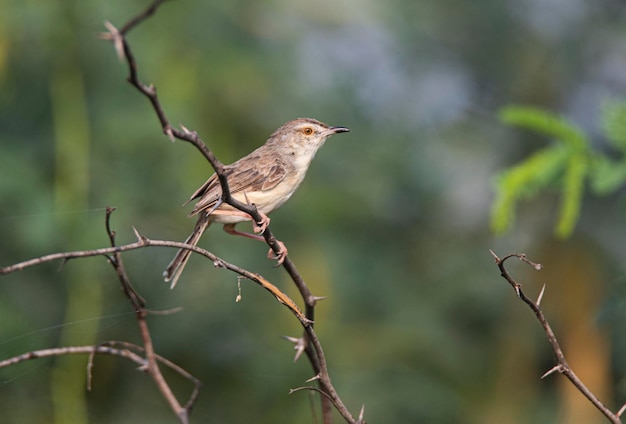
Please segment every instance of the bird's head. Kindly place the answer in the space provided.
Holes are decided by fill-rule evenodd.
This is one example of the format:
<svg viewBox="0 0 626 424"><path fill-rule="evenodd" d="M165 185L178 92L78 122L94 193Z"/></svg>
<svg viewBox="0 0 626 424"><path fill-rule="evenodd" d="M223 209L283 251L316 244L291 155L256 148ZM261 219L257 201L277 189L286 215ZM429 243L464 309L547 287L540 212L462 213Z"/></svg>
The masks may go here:
<svg viewBox="0 0 626 424"><path fill-rule="evenodd" d="M272 134L268 140L296 153L293 154L314 154L324 143L327 138L333 134L351 131L347 128L338 126L330 126L314 119L308 118L299 118L288 122L283 125Z"/></svg>

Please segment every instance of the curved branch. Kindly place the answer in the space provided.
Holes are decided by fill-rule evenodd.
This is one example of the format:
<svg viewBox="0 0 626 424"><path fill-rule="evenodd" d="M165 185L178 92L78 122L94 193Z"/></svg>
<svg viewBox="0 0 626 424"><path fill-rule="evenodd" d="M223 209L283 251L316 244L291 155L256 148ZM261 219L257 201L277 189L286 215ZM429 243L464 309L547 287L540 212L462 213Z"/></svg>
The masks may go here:
<svg viewBox="0 0 626 424"><path fill-rule="evenodd" d="M543 329L555 355L558 363L541 377L544 378L553 373L558 372L566 376L575 387L606 417L613 423L617 424L621 423L620 416L622 412L615 414L607 407L588 389L571 368L565 358L565 356L555 335L540 306L541 299L543 295L543 288L536 302L534 301L523 292L521 284L516 281L508 272L505 267L505 261L511 258L517 258L530 265L537 270L541 270L542 265L531 261L527 258L525 254L510 254L500 259L494 252L490 250L500 271L501 276L512 286L520 300L527 304L533 312Z"/></svg>
<svg viewBox="0 0 626 424"><path fill-rule="evenodd" d="M259 274L254 273L226 261L209 251L199 247L180 242L161 240L153 240L140 235L136 230L135 233L139 240L128 244L96 249L65 252L60 252L43 256L0 268L0 275L7 274L20 271L26 268L49 262L60 260L64 263L72 259L99 256L104 256L108 259L110 259L108 255L154 246L169 247L180 249L187 249L197 253L209 259L213 262L214 266L224 268L234 272L260 285L274 295L280 303L284 304L299 320L304 327L308 326L312 323L301 311L295 302L266 279Z"/></svg>

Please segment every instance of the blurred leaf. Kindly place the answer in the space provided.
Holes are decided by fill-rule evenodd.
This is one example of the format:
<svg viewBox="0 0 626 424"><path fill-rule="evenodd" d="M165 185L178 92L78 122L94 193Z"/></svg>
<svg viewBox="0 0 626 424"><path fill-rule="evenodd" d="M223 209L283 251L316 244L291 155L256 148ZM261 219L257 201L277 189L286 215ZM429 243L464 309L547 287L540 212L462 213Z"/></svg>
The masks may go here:
<svg viewBox="0 0 626 424"><path fill-rule="evenodd" d="M496 197L492 210L492 218L491 222L492 230L497 234L502 234L508 230L514 219L517 202L521 199L530 197L553 181L566 164L568 151L559 145L555 147L548 148L534 154L523 162L499 174L496 178Z"/></svg>
<svg viewBox="0 0 626 424"><path fill-rule="evenodd" d="M530 107L510 106L502 109L499 114L502 121L510 125L532 130L543 135L551 136L563 144L536 153L520 164L501 174L497 187L497 193L492 214L492 230L498 234L505 232L513 222L515 205L518 199L534 195L538 190L546 187L556 179L563 172L561 206L555 232L557 236L565 238L571 235L580 214L584 183L589 169L588 138L576 125L550 112Z"/></svg>
<svg viewBox="0 0 626 424"><path fill-rule="evenodd" d="M590 181L592 190L597 194L608 194L618 189L626 180L626 164L624 160L618 161L613 161L605 156L603 155L597 155L591 164L590 175Z"/></svg>
<svg viewBox="0 0 626 424"><path fill-rule="evenodd" d="M612 144L623 152L626 152L626 101L616 101L612 100L605 103L602 110L602 128L607 138Z"/></svg>
<svg viewBox="0 0 626 424"><path fill-rule="evenodd" d="M499 114L501 120L509 125L532 130L544 135L550 136L560 141L573 148L586 148L588 145L587 137L572 123L563 118L541 109L531 107L515 106L509 106L502 109Z"/></svg>
<svg viewBox="0 0 626 424"><path fill-rule="evenodd" d="M556 229L556 235L562 238L566 238L570 236L579 217L582 204L582 198L584 187L584 182L588 169L587 158L583 155L573 155L569 158L564 180L563 195L559 219Z"/></svg>

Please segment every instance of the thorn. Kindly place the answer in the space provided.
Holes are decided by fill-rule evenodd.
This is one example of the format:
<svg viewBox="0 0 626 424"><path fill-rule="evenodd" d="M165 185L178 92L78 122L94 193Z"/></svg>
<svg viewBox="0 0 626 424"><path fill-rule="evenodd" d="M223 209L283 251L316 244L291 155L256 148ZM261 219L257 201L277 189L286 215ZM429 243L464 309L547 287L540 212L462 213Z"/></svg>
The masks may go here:
<svg viewBox="0 0 626 424"><path fill-rule="evenodd" d="M182 129L184 134L189 137L194 139L198 138L196 137L198 136L196 131L192 131L188 129L188 128L181 124L180 125L181 129Z"/></svg>
<svg viewBox="0 0 626 424"><path fill-rule="evenodd" d="M61 271L65 264L69 262L70 258L63 258L60 263L57 271Z"/></svg>
<svg viewBox="0 0 626 424"><path fill-rule="evenodd" d="M626 403L618 410L617 414L616 412L617 417L621 417L621 416L626 410Z"/></svg>
<svg viewBox="0 0 626 424"><path fill-rule="evenodd" d="M184 134L189 136L193 135L193 132L191 131L186 127L182 124L180 124L181 129L183 130Z"/></svg>
<svg viewBox="0 0 626 424"><path fill-rule="evenodd" d="M546 284L544 284L538 296L536 303L537 306L539 306L542 300L542 298L544 294L546 286Z"/></svg>
<svg viewBox="0 0 626 424"><path fill-rule="evenodd" d="M500 263L500 258L497 256L493 250L489 249L489 251L494 258L496 263Z"/></svg>
<svg viewBox="0 0 626 424"><path fill-rule="evenodd" d="M315 302L325 300L329 298L326 296L314 296L313 298Z"/></svg>
<svg viewBox="0 0 626 424"><path fill-rule="evenodd" d="M293 362L297 362L298 360L302 355L306 347L306 345L305 341L303 337L298 337L282 336L284 339L294 344L294 348L296 351Z"/></svg>
<svg viewBox="0 0 626 424"><path fill-rule="evenodd" d="M299 339L303 342L296 344L297 345L293 348L296 350L296 354L294 355L294 359L293 361L294 363L298 361L302 355L305 349L305 344L302 339Z"/></svg>
<svg viewBox="0 0 626 424"><path fill-rule="evenodd" d="M175 307L170 309L162 310L148 310L147 308L146 312L151 315L158 315L162 316L167 315L174 314L184 310L184 308L182 307Z"/></svg>
<svg viewBox="0 0 626 424"><path fill-rule="evenodd" d="M559 364L556 365L541 376L541 379L543 379L548 376L554 373L554 372L559 371L559 373L561 369L561 365Z"/></svg>
<svg viewBox="0 0 626 424"><path fill-rule="evenodd" d="M153 85L155 84L150 84L146 86L144 86L144 89L150 94L148 95L155 96L156 94L156 87Z"/></svg>
<svg viewBox="0 0 626 424"><path fill-rule="evenodd" d="M132 226L133 231L139 242L145 243L147 240L148 239L141 235L135 227L136 226Z"/></svg>
<svg viewBox="0 0 626 424"><path fill-rule="evenodd" d="M176 139L175 139L172 128L168 125L165 129L164 131L166 135L167 135L171 142L175 142Z"/></svg>
<svg viewBox="0 0 626 424"><path fill-rule="evenodd" d="M359 424L364 423L364 418L365 404L363 404L361 410L360 410L357 423Z"/></svg>
<svg viewBox="0 0 626 424"><path fill-rule="evenodd" d="M116 53L120 62L124 62L125 58L123 42L123 39L118 29L109 21L105 21L104 24L109 32L101 34L101 39L109 40L113 42Z"/></svg>
<svg viewBox="0 0 626 424"><path fill-rule="evenodd" d="M318 374L316 375L311 378L305 381L307 382L307 383L315 381L320 379L320 375Z"/></svg>
<svg viewBox="0 0 626 424"><path fill-rule="evenodd" d="M282 338L290 342L295 344L298 343L298 342L300 338L293 337L289 336L282 336Z"/></svg>
<svg viewBox="0 0 626 424"><path fill-rule="evenodd" d="M245 191L243 192L244 196L245 202L247 205L251 205L251 203L247 195L247 192Z"/></svg>

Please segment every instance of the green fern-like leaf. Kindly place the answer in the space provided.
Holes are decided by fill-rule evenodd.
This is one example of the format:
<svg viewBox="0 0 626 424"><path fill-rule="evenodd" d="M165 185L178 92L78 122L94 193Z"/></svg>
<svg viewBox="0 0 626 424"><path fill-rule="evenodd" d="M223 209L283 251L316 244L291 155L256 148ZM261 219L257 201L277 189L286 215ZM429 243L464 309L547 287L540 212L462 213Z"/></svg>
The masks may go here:
<svg viewBox="0 0 626 424"><path fill-rule="evenodd" d="M582 204L582 199L584 187L584 182L588 172L588 164L586 156L579 154L574 154L569 157L566 170L564 177L563 194L559 218L555 232L558 237L565 238L570 236L579 217Z"/></svg>
<svg viewBox="0 0 626 424"><path fill-rule="evenodd" d="M590 175L591 187L594 193L602 195L614 192L616 190L626 182L626 163L623 159L619 161L613 161L605 156L603 155L597 155L592 159L589 175Z"/></svg>
<svg viewBox="0 0 626 424"><path fill-rule="evenodd" d="M585 182L589 179L591 188L595 193L604 194L615 191L626 182L626 101L610 101L604 104L602 119L602 126L607 139L624 154L620 159L614 159L593 151L585 133L574 124L563 118L546 111L532 107L510 106L502 109L499 115L502 121L510 125L531 130L545 136L553 137L558 144L533 155L523 162L500 174L496 188L496 197L492 211L492 228L497 234L507 230L513 221L516 204L520 199L534 195L537 191L556 181L561 185L562 196L558 219L555 229L556 235L563 238L571 235L579 218L585 186Z"/></svg>
<svg viewBox="0 0 626 424"><path fill-rule="evenodd" d="M515 106L509 106L502 109L499 114L500 119L504 122L510 125L535 131L541 134L555 138L571 148L578 149L586 149L588 145L587 137L577 126L563 118L541 109L531 107Z"/></svg>
<svg viewBox="0 0 626 424"><path fill-rule="evenodd" d="M516 207L519 200L532 196L540 189L545 187L557 179L558 175L562 172L566 165L569 151L561 146L554 146L537 152L523 162L499 174L496 178L496 197L493 203L491 225L493 231L497 234L502 234L509 229L514 220Z"/></svg>
<svg viewBox="0 0 626 424"><path fill-rule="evenodd" d="M622 101L608 101L603 105L602 116L602 128L607 138L612 144L623 152L626 152L626 102Z"/></svg>
<svg viewBox="0 0 626 424"><path fill-rule="evenodd" d="M588 164L589 144L587 136L574 124L563 118L542 109L518 106L509 106L500 111L500 119L507 124L534 131L542 135L554 138L559 144L535 154L522 163L503 173L497 188L497 194L492 217L492 227L497 234L506 231L512 222L517 201L524 197L530 196L539 190L558 180L562 182L562 197L558 220L555 231L558 236L565 237L571 235L580 214L581 204L585 180L588 174Z"/></svg>

